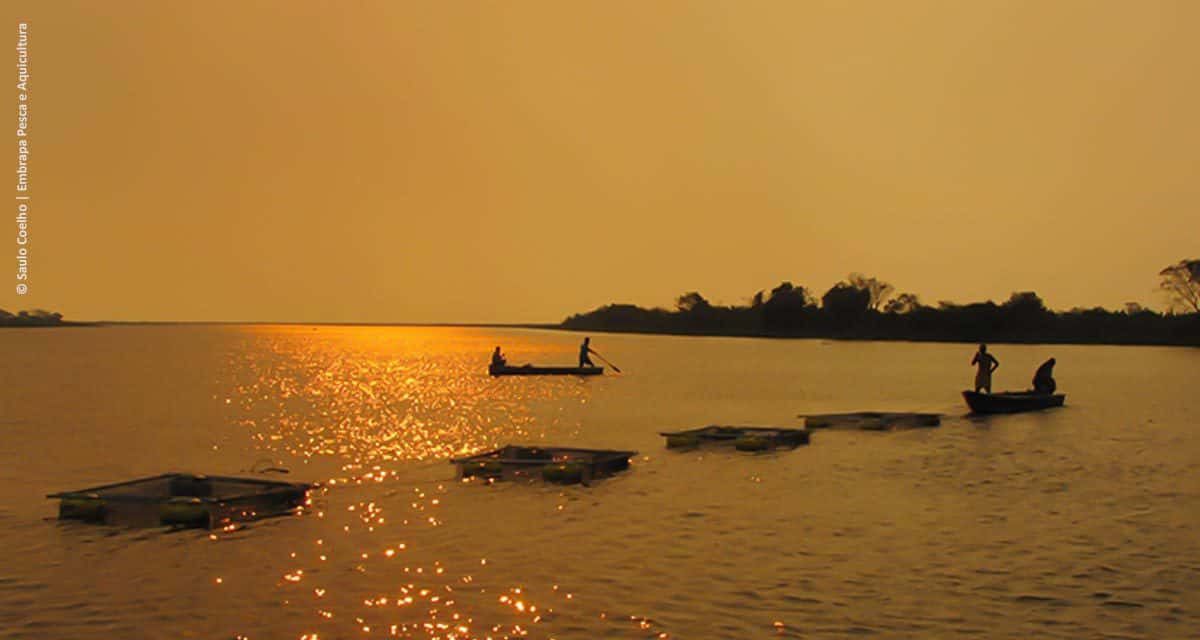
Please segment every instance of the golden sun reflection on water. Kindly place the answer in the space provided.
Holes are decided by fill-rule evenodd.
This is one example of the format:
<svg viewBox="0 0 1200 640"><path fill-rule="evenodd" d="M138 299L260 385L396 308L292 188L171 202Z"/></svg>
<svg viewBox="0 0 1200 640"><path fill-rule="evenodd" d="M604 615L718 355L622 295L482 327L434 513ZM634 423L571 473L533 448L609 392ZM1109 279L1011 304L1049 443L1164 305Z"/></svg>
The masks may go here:
<svg viewBox="0 0 1200 640"><path fill-rule="evenodd" d="M445 484L428 489L416 487L395 496L390 507L374 501L353 502L340 510L333 537L318 537L306 548L288 554L295 566L280 577L276 587L286 607L302 607L317 627L301 634L300 638L346 637L346 629L354 629L356 637L428 638L450 640L529 637L531 629L555 615L555 607L571 601L572 593L558 593L557 585L544 604L519 586L503 587L498 595L490 595L496 588L481 585L476 578L490 571L486 557L450 566L395 533L406 528L421 527L429 521L423 515L441 504L448 494ZM408 532L420 539L419 529Z"/></svg>
<svg viewBox="0 0 1200 640"><path fill-rule="evenodd" d="M506 580L483 558L458 549L447 551L444 530L478 525L459 508L457 518L444 515L453 473L449 465L423 474L429 463L510 443L534 441L576 427L561 407L586 403L598 381L564 378L521 380L491 378L485 371L495 336L467 329L401 327L245 327L243 347L228 356L233 385L223 402L260 452L294 460L311 472L326 473L308 511L312 530L321 532L304 548L283 550L288 568L278 576L275 587L281 603L308 623L298 638L379 637L463 639L527 637L573 600L574 594L557 588L536 596L520 585L503 586ZM568 347L512 336L502 346L509 355L535 362L570 363L575 353ZM632 621L646 630L646 620Z"/></svg>
<svg viewBox="0 0 1200 640"><path fill-rule="evenodd" d="M225 400L262 450L289 454L301 459L332 458L341 461L341 470L361 480L381 481L393 473L390 462L442 460L517 440L542 437L532 409L538 403L567 400L586 402L589 381L574 379L545 379L533 384L487 376L486 367L494 338L468 329L399 327L246 327L249 347L232 354L229 363L237 381L233 391ZM568 361L572 354L522 338L512 338L504 348L533 361Z"/></svg>

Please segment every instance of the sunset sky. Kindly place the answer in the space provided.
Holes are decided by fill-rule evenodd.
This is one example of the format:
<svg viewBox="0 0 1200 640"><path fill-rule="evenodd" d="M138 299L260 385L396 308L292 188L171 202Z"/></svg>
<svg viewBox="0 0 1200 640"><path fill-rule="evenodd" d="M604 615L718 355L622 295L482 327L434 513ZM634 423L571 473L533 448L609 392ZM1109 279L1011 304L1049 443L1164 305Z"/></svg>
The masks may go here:
<svg viewBox="0 0 1200 640"><path fill-rule="evenodd" d="M77 320L223 320L361 322L549 322L611 302L668 306L683 291L698 290L715 302L736 304L787 279L820 294L852 271L878 277L928 302L1006 300L1012 291L1035 290L1055 309L1141 303L1161 309L1157 271L1184 258L1199 257L1200 2L1064 1L514 2L122 2L4 2L11 58L19 21L30 24L30 294L15 295L16 266L10 258L0 309L53 309ZM15 88L4 97L15 130ZM11 212L7 251L17 250Z"/></svg>

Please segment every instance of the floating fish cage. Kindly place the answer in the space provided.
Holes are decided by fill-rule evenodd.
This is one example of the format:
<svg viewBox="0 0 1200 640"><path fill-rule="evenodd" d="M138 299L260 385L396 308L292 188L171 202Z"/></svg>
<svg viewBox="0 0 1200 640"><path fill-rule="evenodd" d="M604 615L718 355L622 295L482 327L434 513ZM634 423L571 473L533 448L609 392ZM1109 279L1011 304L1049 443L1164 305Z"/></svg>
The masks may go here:
<svg viewBox="0 0 1200 640"><path fill-rule="evenodd" d="M311 485L260 479L170 473L162 475L84 489L51 494L46 497L59 499L59 518L129 526L161 526L215 528L238 522L288 513L305 504Z"/></svg>
<svg viewBox="0 0 1200 640"><path fill-rule="evenodd" d="M804 416L807 429L839 428L844 429L881 431L904 428L923 428L940 426L941 414L933 413L875 412L869 411L837 414L818 414Z"/></svg>
<svg viewBox="0 0 1200 640"><path fill-rule="evenodd" d="M810 443L810 433L802 429L759 427L721 426L708 426L703 428L674 432L660 432L667 440L667 448L690 448L706 444L732 445L739 451L764 451L776 448L792 448Z"/></svg>
<svg viewBox="0 0 1200 640"><path fill-rule="evenodd" d="M466 457L451 459L451 463L456 465L459 478L508 479L541 477L545 481L562 484L589 483L592 479L609 475L627 469L630 458L636 455L635 451L600 450L556 447L535 447L510 445L499 449Z"/></svg>

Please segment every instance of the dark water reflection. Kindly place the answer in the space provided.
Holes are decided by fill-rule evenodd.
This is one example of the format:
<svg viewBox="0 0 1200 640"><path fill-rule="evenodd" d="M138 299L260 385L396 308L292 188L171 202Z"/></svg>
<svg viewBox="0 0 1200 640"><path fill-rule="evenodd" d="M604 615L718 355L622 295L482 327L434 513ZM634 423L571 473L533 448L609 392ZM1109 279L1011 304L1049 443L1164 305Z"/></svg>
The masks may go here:
<svg viewBox="0 0 1200 640"><path fill-rule="evenodd" d="M0 450L0 537L11 560L0 564L0 636L39 638L541 638L952 637L1190 637L1200 605L1200 441L1190 387L1200 368L1200 354L1184 349L998 346L1000 386L1019 387L1044 357L1055 354L1069 406L1061 411L983 419L964 418L956 393L970 378L970 346L598 336L594 345L628 373L604 378L491 379L483 370L496 343L516 361L571 363L579 335L532 331L371 327L121 327L0 334L14 365L4 374L6 443ZM323 482L308 513L221 531L168 533L56 523L43 493L172 469L243 474L263 459L292 470L287 478ZM933 410L951 414L939 429L887 433L821 432L810 447L764 455L665 451L656 431L719 422L797 426L796 413L864 409ZM517 483L458 483L446 458L510 442L533 442L639 449L633 470L586 488Z"/></svg>

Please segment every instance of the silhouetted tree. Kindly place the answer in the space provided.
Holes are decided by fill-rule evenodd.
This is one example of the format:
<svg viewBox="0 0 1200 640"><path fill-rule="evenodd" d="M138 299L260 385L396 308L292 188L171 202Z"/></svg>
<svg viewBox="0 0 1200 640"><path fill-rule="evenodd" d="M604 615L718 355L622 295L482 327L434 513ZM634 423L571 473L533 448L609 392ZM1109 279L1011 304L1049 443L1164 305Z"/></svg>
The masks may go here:
<svg viewBox="0 0 1200 640"><path fill-rule="evenodd" d="M1158 273L1162 279L1159 286L1170 298L1172 307L1192 312L1200 312L1200 259L1182 260L1178 263L1165 268Z"/></svg>
<svg viewBox="0 0 1200 640"><path fill-rule="evenodd" d="M803 325L811 309L811 297L803 286L793 285L790 281L785 281L773 289L761 308L763 326L769 330L774 331L795 330Z"/></svg>
<svg viewBox="0 0 1200 640"><path fill-rule="evenodd" d="M1121 312L1097 308L1079 308L1066 312L1052 312L1035 292L1015 292L1002 305L989 301L962 305L942 300L936 308L921 304L916 294L904 293L886 302L884 315L871 307L872 301L890 292L890 288L876 288L877 298L872 298L871 278L853 277L832 287L822 298L820 310L806 288L785 281L768 292L758 291L745 306L714 306L697 292L688 292L676 298L676 309L645 309L631 305L610 305L567 318L561 325L572 329L713 335L764 335L883 339L1018 342L1066 342L1120 344L1175 344L1200 346L1200 313L1160 314L1129 302ZM40 319L57 320L62 316L41 311L7 314L9 326L30 326ZM1193 285L1199 280L1193 273L1200 263L1193 259L1167 269ZM7 316L0 310L0 322Z"/></svg>
<svg viewBox="0 0 1200 640"><path fill-rule="evenodd" d="M847 282L840 282L826 292L822 298L822 309L830 320L837 324L843 325L855 323L863 317L870 308L871 293L866 289L857 287Z"/></svg>
<svg viewBox="0 0 1200 640"><path fill-rule="evenodd" d="M880 306L888 297L894 291L894 287L890 284L879 280L873 277L867 277L858 273L851 273L848 277L847 282L853 287L867 291L869 296L868 303L869 310L878 310Z"/></svg>
<svg viewBox="0 0 1200 640"><path fill-rule="evenodd" d="M1131 316L1145 314L1153 314L1154 312L1144 307L1139 303L1135 302L1126 302L1123 307L1123 314Z"/></svg>
<svg viewBox="0 0 1200 640"><path fill-rule="evenodd" d="M0 310L0 325L15 326L44 326L59 325L63 324L61 313L47 311L42 309L35 309L31 311L25 310L20 311L15 315L4 310Z"/></svg>
<svg viewBox="0 0 1200 640"><path fill-rule="evenodd" d="M1002 308L1015 311L1024 314L1043 314L1048 312L1042 299L1034 292L1031 291L1027 292L1016 292L1012 293L1009 300L1002 304Z"/></svg>
<svg viewBox="0 0 1200 640"><path fill-rule="evenodd" d="M62 314L41 309L34 309L30 314L34 319L36 321L40 323L55 324L61 322Z"/></svg>
<svg viewBox="0 0 1200 640"><path fill-rule="evenodd" d="M1019 331L1045 327L1052 317L1041 298L1034 292L1014 292L1009 299L1000 306L1000 326L1009 331Z"/></svg>
<svg viewBox="0 0 1200 640"><path fill-rule="evenodd" d="M701 311L711 309L712 305L699 293L694 291L683 294L676 299L676 306L679 311L684 312Z"/></svg>
<svg viewBox="0 0 1200 640"><path fill-rule="evenodd" d="M902 293L887 302L884 309L885 313L894 314L904 314L911 313L923 307L916 294L908 293Z"/></svg>
<svg viewBox="0 0 1200 640"><path fill-rule="evenodd" d="M797 305L804 306L811 304L811 297L805 287L797 285L793 285L790 281L785 281L770 291L770 295L767 301L768 303Z"/></svg>

